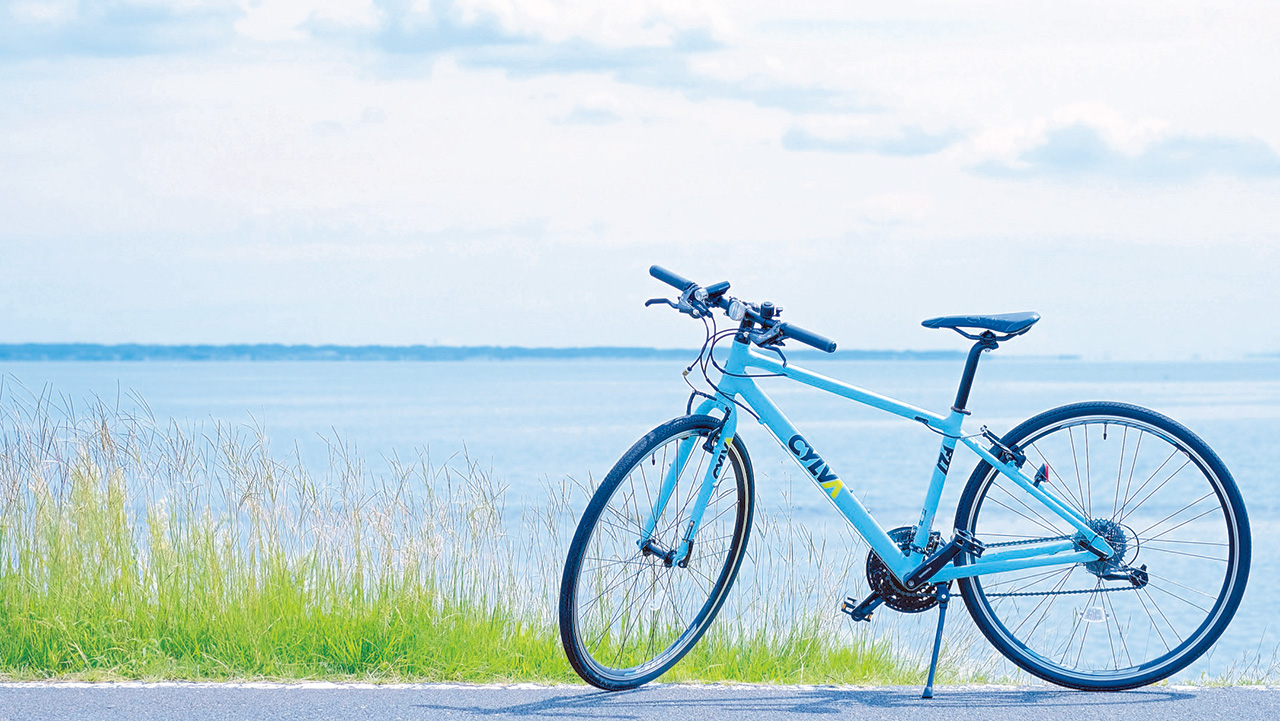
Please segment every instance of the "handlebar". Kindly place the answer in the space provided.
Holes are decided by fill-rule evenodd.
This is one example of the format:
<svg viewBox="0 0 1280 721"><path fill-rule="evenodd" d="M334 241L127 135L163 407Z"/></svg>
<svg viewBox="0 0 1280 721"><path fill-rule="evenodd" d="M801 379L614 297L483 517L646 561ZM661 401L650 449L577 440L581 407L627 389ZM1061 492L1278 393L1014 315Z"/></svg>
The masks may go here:
<svg viewBox="0 0 1280 721"><path fill-rule="evenodd" d="M695 283L679 275L657 265L652 265L649 271L651 276L681 291L685 291L691 286L697 285Z"/></svg>
<svg viewBox="0 0 1280 721"><path fill-rule="evenodd" d="M729 287L729 283L718 283L706 288L699 287L696 283L657 265L652 265L649 271L651 276L681 291L680 304L670 303L684 312L690 312L691 307L705 313L713 306L729 312L734 303L741 305L743 310L741 318L756 324L767 330L774 330L772 343L786 339L791 339L827 353L835 352L837 346L836 342L812 331L763 315L759 306L728 297L725 293Z"/></svg>
<svg viewBox="0 0 1280 721"><path fill-rule="evenodd" d="M837 346L836 342L821 335L800 327L785 322L780 324L782 328L782 335L830 354L835 351Z"/></svg>

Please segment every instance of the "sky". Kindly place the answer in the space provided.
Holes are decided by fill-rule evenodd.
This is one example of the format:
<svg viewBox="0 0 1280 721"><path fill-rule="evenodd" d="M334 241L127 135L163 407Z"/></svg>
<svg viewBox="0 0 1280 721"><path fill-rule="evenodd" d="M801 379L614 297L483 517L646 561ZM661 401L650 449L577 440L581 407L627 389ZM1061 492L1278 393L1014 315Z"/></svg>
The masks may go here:
<svg viewBox="0 0 1280 721"><path fill-rule="evenodd" d="M655 262L705 284L727 279L738 297L781 304L786 319L834 338L842 348L963 349L961 338L918 325L934 315L1038 310L1044 319L1009 351L1103 359L1241 358L1280 351L1280 6L1265 2L772 2L469 0L158 0L98 2L0 1L0 342L287 343L694 347L703 339L700 323L642 303L667 289L646 275Z"/></svg>

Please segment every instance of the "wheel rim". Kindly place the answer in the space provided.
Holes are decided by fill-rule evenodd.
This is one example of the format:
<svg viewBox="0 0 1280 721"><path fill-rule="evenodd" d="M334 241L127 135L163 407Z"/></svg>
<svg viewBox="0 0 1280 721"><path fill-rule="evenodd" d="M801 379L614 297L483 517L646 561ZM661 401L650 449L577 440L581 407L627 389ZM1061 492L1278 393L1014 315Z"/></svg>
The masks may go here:
<svg viewBox="0 0 1280 721"><path fill-rule="evenodd" d="M968 585L993 630L1039 673L1084 683L1167 676L1200 655L1227 608L1239 566L1239 526L1222 479L1195 449L1165 430L1142 421L1114 416L1088 416L1063 420L1039 429L1018 443L1030 469L1048 468L1044 485L1091 520L1089 524L1121 550L1117 557L1104 562L1030 569L975 577ZM991 471L970 513L969 525L989 547L1038 537L1073 536L1075 529L1038 506L1007 479ZM1146 566L1146 584L1102 577Z"/></svg>
<svg viewBox="0 0 1280 721"><path fill-rule="evenodd" d="M666 472L676 460L681 442L693 446L651 538L662 549L677 547L688 522L688 511L712 458L703 447L708 430L694 429L672 436L634 464L616 486L593 526L576 578L574 608L575 642L583 659L598 675L621 683L664 671L696 642L719 607L740 556L745 524L743 463L732 446L701 521L688 567L669 566L656 555L644 555L637 542Z"/></svg>

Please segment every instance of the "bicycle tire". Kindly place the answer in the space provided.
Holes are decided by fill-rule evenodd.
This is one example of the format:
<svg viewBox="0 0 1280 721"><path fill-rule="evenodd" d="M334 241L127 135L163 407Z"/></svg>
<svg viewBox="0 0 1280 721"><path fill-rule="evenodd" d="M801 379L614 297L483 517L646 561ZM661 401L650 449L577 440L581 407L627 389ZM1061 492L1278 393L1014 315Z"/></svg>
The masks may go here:
<svg viewBox="0 0 1280 721"><path fill-rule="evenodd" d="M749 537L754 505L753 473L746 449L738 438L730 439L718 484L704 514L687 568L665 564L659 556L643 554L637 543L663 477L683 440L692 443L691 451L655 529L653 539L665 548L674 548L687 526L687 509L711 460L703 441L719 431L721 421L706 415L689 415L662 424L635 443L604 478L582 516L569 549L562 578L559 609L561 639L570 664L585 681L604 690L621 690L639 687L666 672L697 643L719 612L737 575Z"/></svg>
<svg viewBox="0 0 1280 721"><path fill-rule="evenodd" d="M1243 501L1232 477L1219 457L1193 432L1161 414L1129 404L1095 401L1058 407L1028 419L1000 439L1005 448L1021 450L1044 484L1090 519L1090 526L1115 543L1119 559L1029 569L959 579L959 586L972 619L991 644L1020 668L1051 683L1082 690L1117 691L1155 683L1178 672L1204 653L1227 627L1245 591L1251 556L1249 524ZM1048 512L984 461L972 473L957 508L955 527L972 533L991 546L1074 535L1074 528ZM1145 575L1126 580L1104 579L1103 574L1125 575L1140 567ZM973 560L963 553L956 564L963 565ZM1089 631L1105 623L1090 640Z"/></svg>

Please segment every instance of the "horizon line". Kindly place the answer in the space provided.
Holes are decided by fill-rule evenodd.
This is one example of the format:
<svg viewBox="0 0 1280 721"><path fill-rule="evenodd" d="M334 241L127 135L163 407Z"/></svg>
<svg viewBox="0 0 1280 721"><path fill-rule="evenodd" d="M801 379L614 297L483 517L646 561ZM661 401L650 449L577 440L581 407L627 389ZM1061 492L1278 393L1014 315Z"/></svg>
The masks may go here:
<svg viewBox="0 0 1280 721"><path fill-rule="evenodd" d="M235 343L163 344L137 343L1 343L0 361L45 361L216 360L420 360L523 359L626 358L630 359L684 357L698 353L697 347L667 348L631 346L582 346L548 347L509 345L434 345ZM843 349L830 354L805 348L787 348L788 355L808 358L950 360L964 357L967 351L957 350L871 349Z"/></svg>

